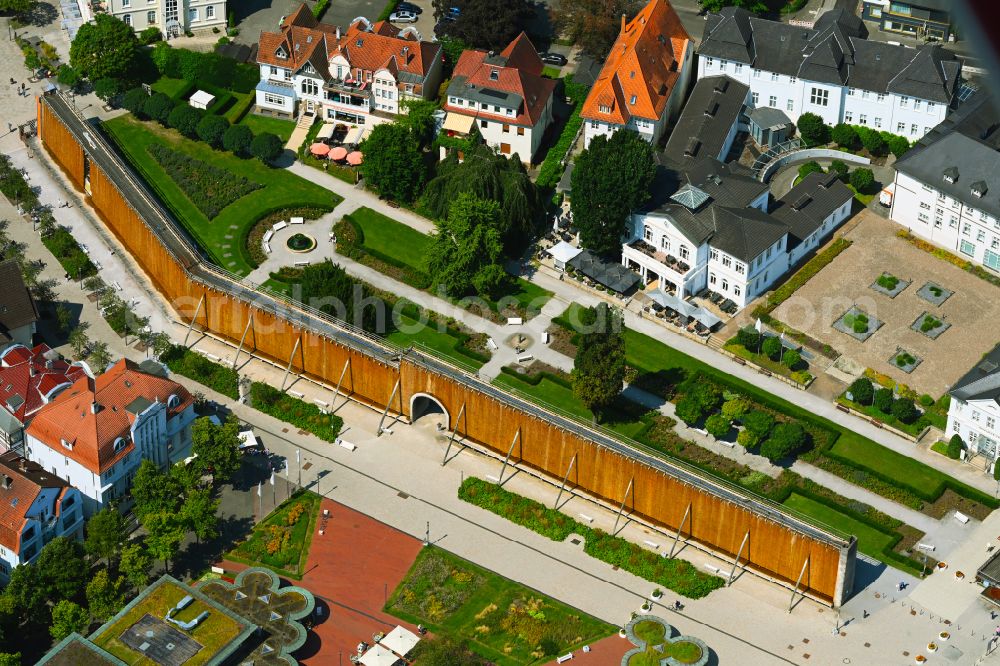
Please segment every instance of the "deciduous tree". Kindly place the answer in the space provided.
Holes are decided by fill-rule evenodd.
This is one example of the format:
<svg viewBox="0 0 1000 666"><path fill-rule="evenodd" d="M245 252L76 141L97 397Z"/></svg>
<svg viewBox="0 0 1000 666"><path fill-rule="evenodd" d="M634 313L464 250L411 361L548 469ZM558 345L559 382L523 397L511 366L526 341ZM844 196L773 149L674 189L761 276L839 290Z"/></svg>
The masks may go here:
<svg viewBox="0 0 1000 666"><path fill-rule="evenodd" d="M844 148L853 149L858 145L859 141L858 132L853 126L846 123L839 123L831 129L831 138L833 142Z"/></svg>
<svg viewBox="0 0 1000 666"><path fill-rule="evenodd" d="M769 437L761 444L760 453L773 462L784 459L803 448L808 440L807 434L799 423L780 423L774 427Z"/></svg>
<svg viewBox="0 0 1000 666"><path fill-rule="evenodd" d="M135 87L127 91L124 95L122 101L122 107L138 118L142 119L146 117L144 111L146 102L149 97L143 88L139 87Z"/></svg>
<svg viewBox="0 0 1000 666"><path fill-rule="evenodd" d="M849 387L849 391L853 400L862 405L871 405L874 397L874 388L871 380L866 377L861 377L853 382Z"/></svg>
<svg viewBox="0 0 1000 666"><path fill-rule="evenodd" d="M119 564L119 571L134 588L142 588L148 583L150 570L152 562L149 554L143 546L137 543L130 543L123 547Z"/></svg>
<svg viewBox="0 0 1000 666"><path fill-rule="evenodd" d="M486 298L494 298L510 279L502 267L503 247L500 229L500 207L496 202L480 199L464 192L450 206L448 218L437 223L438 229L428 254L428 270L435 284L443 286L451 296L463 297L473 291Z"/></svg>
<svg viewBox="0 0 1000 666"><path fill-rule="evenodd" d="M160 123L165 126L167 125L169 116L175 105L173 101L166 94L159 92L155 92L145 99L142 109L145 116Z"/></svg>
<svg viewBox="0 0 1000 666"><path fill-rule="evenodd" d="M241 462L239 450L239 421L231 414L222 425L215 425L209 418L198 418L192 426L192 451L197 457L195 465L202 472L211 470L216 480L226 481L239 470Z"/></svg>
<svg viewBox="0 0 1000 666"><path fill-rule="evenodd" d="M188 492L181 509L181 516L187 528L194 533L199 541L211 539L218 535L218 518L217 513L220 501L213 499L210 489L196 489Z"/></svg>
<svg viewBox="0 0 1000 666"><path fill-rule="evenodd" d="M382 123L373 128L370 135L359 148L364 154L364 160L360 168L366 182L376 189L382 197L404 202L412 202L417 196L426 180L427 171L422 153L419 148L417 139L406 125L397 123Z"/></svg>
<svg viewBox="0 0 1000 666"><path fill-rule="evenodd" d="M526 27L527 23L534 14L534 10L527 0L506 0L502 3L491 0L433 0L435 18L439 21L450 15L451 7L459 8L459 13L453 22L448 25L448 34L463 41L472 47L496 50L501 50Z"/></svg>
<svg viewBox="0 0 1000 666"><path fill-rule="evenodd" d="M706 419L705 424L705 428L707 432L717 439L721 438L728 434L732 426L731 421L721 414L713 414Z"/></svg>
<svg viewBox="0 0 1000 666"><path fill-rule="evenodd" d="M829 143L830 139L830 127L824 123L823 118L813 112L806 112L799 117L797 124L798 132L800 137L807 146L812 146Z"/></svg>
<svg viewBox="0 0 1000 666"><path fill-rule="evenodd" d="M168 124L182 134L189 138L193 138L197 136L197 129L203 118L204 113L201 109L197 109L186 104L178 104L170 113L168 117Z"/></svg>
<svg viewBox="0 0 1000 666"><path fill-rule="evenodd" d="M115 508L105 507L90 518L86 525L86 535L85 546L88 553L95 559L106 559L110 563L117 558L127 539L127 532L124 518Z"/></svg>
<svg viewBox="0 0 1000 666"><path fill-rule="evenodd" d="M72 601L66 600L60 600L52 609L49 631L54 641L60 641L73 633L85 634L90 622L90 615L88 611Z"/></svg>
<svg viewBox="0 0 1000 666"><path fill-rule="evenodd" d="M252 130L247 126L240 124L231 125L223 134L222 143L224 149L240 157L247 157L250 153L250 147L254 137Z"/></svg>
<svg viewBox="0 0 1000 666"><path fill-rule="evenodd" d="M849 179L852 186L859 192L864 193L868 191L874 183L874 175L872 170L868 168L856 168L850 175Z"/></svg>
<svg viewBox="0 0 1000 666"><path fill-rule="evenodd" d="M577 44L586 55L601 61L608 56L608 52L621 30L621 16L626 15L632 16L636 2L632 0L577 0L573 2L562 2L550 9L550 17L556 32Z"/></svg>
<svg viewBox="0 0 1000 666"><path fill-rule="evenodd" d="M154 557L164 562L164 566L169 569L169 563L177 554L185 534L185 527L178 515L161 511L156 513L147 514L143 520L143 525L148 533L146 543L149 553Z"/></svg>
<svg viewBox="0 0 1000 666"><path fill-rule="evenodd" d="M222 146L223 137L226 131L230 126L229 121L222 117L212 114L207 114L197 124L197 136L214 148L218 148Z"/></svg>
<svg viewBox="0 0 1000 666"><path fill-rule="evenodd" d="M611 256L620 255L623 236L627 228L631 212L648 200L656 168L652 147L635 132L619 130L609 138L598 136L591 140L590 147L578 156L572 175L572 211L575 224L580 231L582 244L596 253Z"/></svg>
<svg viewBox="0 0 1000 666"><path fill-rule="evenodd" d="M93 81L102 78L126 79L135 60L138 47L137 40L132 28L111 14L99 13L92 22L81 25L70 47L70 64L84 76Z"/></svg>
<svg viewBox="0 0 1000 666"><path fill-rule="evenodd" d="M254 157L266 164L273 162L283 152L283 144L280 138L273 133L263 132L252 139L250 146L250 150Z"/></svg>
<svg viewBox="0 0 1000 666"><path fill-rule="evenodd" d="M86 597L90 613L97 620L103 622L118 612L125 605L125 580L122 576L112 579L109 574L107 569L100 569L86 586Z"/></svg>
<svg viewBox="0 0 1000 666"><path fill-rule="evenodd" d="M612 404L622 391L625 372L625 350L623 317L620 312L611 308L604 302L591 309L581 317L587 325L585 331L581 333L572 373L573 394L599 419L602 413Z"/></svg>
<svg viewBox="0 0 1000 666"><path fill-rule="evenodd" d="M183 489L176 479L160 470L152 461L145 459L140 465L133 479L131 492L134 502L134 511L140 522L144 522L146 516L159 513L173 514L177 511L180 505Z"/></svg>

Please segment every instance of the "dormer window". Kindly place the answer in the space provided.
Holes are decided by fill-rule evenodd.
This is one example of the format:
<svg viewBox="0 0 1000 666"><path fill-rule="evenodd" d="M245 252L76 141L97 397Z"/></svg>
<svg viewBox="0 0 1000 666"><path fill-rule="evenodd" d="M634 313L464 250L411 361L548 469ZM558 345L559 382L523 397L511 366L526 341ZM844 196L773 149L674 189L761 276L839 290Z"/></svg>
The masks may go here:
<svg viewBox="0 0 1000 666"><path fill-rule="evenodd" d="M287 51L282 47L279 47L275 53L276 57L280 59L287 59L288 55Z"/></svg>
<svg viewBox="0 0 1000 666"><path fill-rule="evenodd" d="M64 439L61 439L61 443L63 447L69 450L73 450L73 443L68 441Z"/></svg>
<svg viewBox="0 0 1000 666"><path fill-rule="evenodd" d="M947 182L953 184L958 181L959 175L959 170L955 167L950 167L945 169L943 173L943 179Z"/></svg>
<svg viewBox="0 0 1000 666"><path fill-rule="evenodd" d="M360 38L356 40L356 46L360 48L361 47L363 46L363 39Z"/></svg>
<svg viewBox="0 0 1000 666"><path fill-rule="evenodd" d="M632 95L630 98L630 104L632 105L636 104L637 100L637 96L636 95Z"/></svg>
<svg viewBox="0 0 1000 666"><path fill-rule="evenodd" d="M175 394L171 394L167 400L167 407L171 409L177 408L181 403L179 396Z"/></svg>
<svg viewBox="0 0 1000 666"><path fill-rule="evenodd" d="M611 113L611 107L607 105L599 105L599 109L601 113Z"/></svg>
<svg viewBox="0 0 1000 666"><path fill-rule="evenodd" d="M119 437L115 439L113 446L114 452L119 452L124 449L127 444L127 440L123 437Z"/></svg>
<svg viewBox="0 0 1000 666"><path fill-rule="evenodd" d="M984 196L987 190L987 184L983 181L977 181L971 185L971 191L973 195L980 198Z"/></svg>
<svg viewBox="0 0 1000 666"><path fill-rule="evenodd" d="M497 69L492 69L490 75L490 79L495 81L499 79L499 70Z"/></svg>

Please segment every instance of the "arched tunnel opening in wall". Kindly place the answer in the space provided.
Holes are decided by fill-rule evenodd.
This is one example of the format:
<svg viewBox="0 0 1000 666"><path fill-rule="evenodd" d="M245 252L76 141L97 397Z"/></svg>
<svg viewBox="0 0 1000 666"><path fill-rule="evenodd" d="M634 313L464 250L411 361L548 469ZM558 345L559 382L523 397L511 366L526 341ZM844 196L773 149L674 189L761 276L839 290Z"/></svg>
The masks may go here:
<svg viewBox="0 0 1000 666"><path fill-rule="evenodd" d="M430 394L422 393L415 393L410 400L410 417L411 423L415 423L419 419L425 416L432 415L443 415L442 421L445 427L450 427L450 416L448 411L440 400Z"/></svg>

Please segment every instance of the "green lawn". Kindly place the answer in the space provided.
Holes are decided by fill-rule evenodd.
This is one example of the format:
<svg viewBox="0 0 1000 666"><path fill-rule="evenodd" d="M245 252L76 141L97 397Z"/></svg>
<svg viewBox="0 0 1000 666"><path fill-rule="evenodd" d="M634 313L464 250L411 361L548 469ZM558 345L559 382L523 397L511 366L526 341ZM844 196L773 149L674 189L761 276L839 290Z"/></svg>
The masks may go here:
<svg viewBox="0 0 1000 666"><path fill-rule="evenodd" d="M278 136L283 142L287 142L295 128L295 122L287 120L262 116L252 113L248 113L240 123L247 126L253 131L255 135L266 132L272 133Z"/></svg>
<svg viewBox="0 0 1000 666"><path fill-rule="evenodd" d="M542 76L550 78L555 79L561 78L562 74L562 70L560 67L550 66L543 66Z"/></svg>
<svg viewBox="0 0 1000 666"><path fill-rule="evenodd" d="M533 384L509 373L503 372L493 380L494 384L525 395L534 401L568 414L588 424L593 422L593 414L574 394L571 388L547 376L543 376L537 384ZM620 399L610 408L601 425L612 430L625 438L637 440L651 426L646 417L647 410L635 403L624 398Z"/></svg>
<svg viewBox="0 0 1000 666"><path fill-rule="evenodd" d="M852 437L841 435L830 450L835 455L876 471L881 475L886 476L895 484L925 493L931 492L945 480L950 477L927 465L879 445L858 435Z"/></svg>
<svg viewBox="0 0 1000 666"><path fill-rule="evenodd" d="M152 91L164 93L172 99L177 100L185 94L188 90L193 88L194 84L184 79L177 79L166 77L162 77L151 85Z"/></svg>
<svg viewBox="0 0 1000 666"><path fill-rule="evenodd" d="M279 209L304 206L332 209L341 201L340 197L321 187L285 170L272 168L253 159L241 159L227 152L215 150L204 143L187 139L175 131L166 129L153 122L141 122L126 114L107 122L103 126L117 144L177 218L217 264L238 275L245 275L253 269L246 247L247 234L257 220L267 214ZM220 168L262 184L263 188L243 197L224 209L210 222L147 152L146 147L153 143L158 143Z"/></svg>
<svg viewBox="0 0 1000 666"><path fill-rule="evenodd" d="M460 366L473 372L477 371L484 365L483 361L463 353L458 348L465 342L446 329L441 331L432 323L424 324L417 332L404 332L397 329L390 333L386 338L391 342L401 347L405 347L415 343L420 346L430 349L435 355L440 356ZM418 326L417 320L402 314L399 317L399 324L410 329Z"/></svg>
<svg viewBox="0 0 1000 666"><path fill-rule="evenodd" d="M360 227L364 235L363 247L378 255L382 255L406 265L418 271L424 271L426 259L431 241L430 237L413 228L366 207L361 207L350 214L350 218Z"/></svg>
<svg viewBox="0 0 1000 666"><path fill-rule="evenodd" d="M471 563L436 547L422 549L407 575L391 595L385 608L387 612L415 624L420 622L437 634L450 634L468 641L468 648L499 665L545 664L585 643L590 643L613 633L617 628L569 606Z"/></svg>
<svg viewBox="0 0 1000 666"><path fill-rule="evenodd" d="M883 551L895 545L896 538L889 534L876 529L830 507L793 492L783 504L825 525L834 526L841 530L856 536L858 540L858 551L880 561L886 561ZM891 566L899 566L899 563L887 562Z"/></svg>

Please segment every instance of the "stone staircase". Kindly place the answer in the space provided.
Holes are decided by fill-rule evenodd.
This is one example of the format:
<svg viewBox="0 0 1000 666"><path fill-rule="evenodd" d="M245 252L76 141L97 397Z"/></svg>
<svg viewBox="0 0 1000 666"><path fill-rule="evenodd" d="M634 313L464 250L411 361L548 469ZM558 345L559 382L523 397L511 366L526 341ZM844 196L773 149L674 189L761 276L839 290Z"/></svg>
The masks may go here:
<svg viewBox="0 0 1000 666"><path fill-rule="evenodd" d="M295 128L285 146L285 148L297 154L299 148L305 140L313 123L316 118L315 114L311 114L301 113L297 121Z"/></svg>

